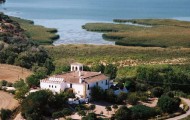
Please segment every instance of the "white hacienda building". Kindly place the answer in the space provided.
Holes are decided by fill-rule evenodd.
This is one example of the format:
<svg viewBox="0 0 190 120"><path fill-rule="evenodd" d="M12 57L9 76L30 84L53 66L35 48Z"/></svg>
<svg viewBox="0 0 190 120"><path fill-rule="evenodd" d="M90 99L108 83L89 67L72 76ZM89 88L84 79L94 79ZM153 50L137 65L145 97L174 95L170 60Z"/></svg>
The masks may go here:
<svg viewBox="0 0 190 120"><path fill-rule="evenodd" d="M63 73L58 75L51 76L47 78L40 81L40 85L41 89L48 89L52 91L52 92L56 92L58 93L65 90L67 88L72 88L74 93L79 96L83 98L90 98L90 88L97 85L98 86L105 90L108 89L109 85L108 84L108 77L103 74L100 72L83 71L83 65L79 63L75 63L71 64L71 71L67 73Z"/></svg>

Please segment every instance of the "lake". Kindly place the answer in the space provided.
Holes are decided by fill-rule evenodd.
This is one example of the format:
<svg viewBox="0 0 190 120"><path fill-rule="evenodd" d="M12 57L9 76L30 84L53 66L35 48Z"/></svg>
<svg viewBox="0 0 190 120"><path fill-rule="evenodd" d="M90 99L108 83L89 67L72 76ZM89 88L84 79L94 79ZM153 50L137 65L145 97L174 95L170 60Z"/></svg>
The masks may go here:
<svg viewBox="0 0 190 120"><path fill-rule="evenodd" d="M100 33L89 32L82 29L81 26L88 22L110 22L113 20L111 19L120 18L128 19L133 18L168 18L184 20L190 20L190 0L7 0L6 4L0 5L0 11L1 11L9 15L16 16L28 19L34 20L35 24L43 25L47 27L52 27L58 29L60 35L60 39L54 42L55 45L62 44L115 44L112 42L106 41L101 38L102 34Z"/></svg>

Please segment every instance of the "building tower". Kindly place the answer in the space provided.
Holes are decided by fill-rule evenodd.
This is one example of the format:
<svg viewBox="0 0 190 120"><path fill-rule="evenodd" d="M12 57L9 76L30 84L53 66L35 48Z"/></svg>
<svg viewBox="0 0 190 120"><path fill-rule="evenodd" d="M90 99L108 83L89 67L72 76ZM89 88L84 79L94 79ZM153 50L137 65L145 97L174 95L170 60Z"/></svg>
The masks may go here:
<svg viewBox="0 0 190 120"><path fill-rule="evenodd" d="M72 63L71 66L71 71L83 71L83 64L79 63Z"/></svg>

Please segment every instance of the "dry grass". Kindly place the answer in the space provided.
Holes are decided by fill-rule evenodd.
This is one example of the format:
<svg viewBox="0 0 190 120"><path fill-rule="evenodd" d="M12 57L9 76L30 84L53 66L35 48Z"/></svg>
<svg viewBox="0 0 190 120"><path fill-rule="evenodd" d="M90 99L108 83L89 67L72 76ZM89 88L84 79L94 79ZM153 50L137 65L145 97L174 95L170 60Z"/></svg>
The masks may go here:
<svg viewBox="0 0 190 120"><path fill-rule="evenodd" d="M24 79L30 75L32 74L32 72L26 69L16 66L4 64L0 64L0 80L7 80L9 82L13 82L13 83L19 79L21 78Z"/></svg>
<svg viewBox="0 0 190 120"><path fill-rule="evenodd" d="M14 100L14 96L6 92L2 91L0 91L0 110L1 108L8 109L12 110L19 106L19 102L15 99Z"/></svg>

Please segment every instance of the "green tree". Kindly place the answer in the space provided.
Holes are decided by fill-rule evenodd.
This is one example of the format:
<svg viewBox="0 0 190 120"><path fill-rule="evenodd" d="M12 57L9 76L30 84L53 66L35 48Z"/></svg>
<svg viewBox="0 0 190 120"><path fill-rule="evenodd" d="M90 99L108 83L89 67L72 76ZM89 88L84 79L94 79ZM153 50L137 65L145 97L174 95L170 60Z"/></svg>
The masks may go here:
<svg viewBox="0 0 190 120"><path fill-rule="evenodd" d="M135 89L135 82L131 80L126 80L124 84L124 86L127 90L132 91L136 90Z"/></svg>
<svg viewBox="0 0 190 120"><path fill-rule="evenodd" d="M110 79L115 79L117 74L116 75L117 71L117 67L112 64L108 64L105 68L104 73L109 75L110 77Z"/></svg>
<svg viewBox="0 0 190 120"><path fill-rule="evenodd" d="M92 71L94 71L104 73L105 67L103 64L98 64L92 67Z"/></svg>
<svg viewBox="0 0 190 120"><path fill-rule="evenodd" d="M117 96L115 95L113 90L112 89L108 89L107 91L106 89L106 94L105 98L107 98L105 100L109 102L115 103L117 99Z"/></svg>
<svg viewBox="0 0 190 120"><path fill-rule="evenodd" d="M37 86L35 87L39 86L40 82L40 80L44 78L45 76L46 78L46 74L43 73L43 72L40 72L36 73L26 78L26 83L27 83L29 87L32 87Z"/></svg>
<svg viewBox="0 0 190 120"><path fill-rule="evenodd" d="M64 106L65 108L65 106L67 103L68 97L66 93L64 92L62 92L58 94L57 93L54 95L49 97L48 104L51 108L56 109L62 109Z"/></svg>
<svg viewBox="0 0 190 120"><path fill-rule="evenodd" d="M12 113L12 111L8 109L3 109L3 107L0 111L1 112L0 117L1 115L1 120L8 120L10 117Z"/></svg>
<svg viewBox="0 0 190 120"><path fill-rule="evenodd" d="M157 114L155 109L153 108L148 107L143 105L135 105L137 106L133 106L133 107L129 109L132 111L132 119L137 120L146 120L151 117L153 117Z"/></svg>
<svg viewBox="0 0 190 120"><path fill-rule="evenodd" d="M91 99L94 100L102 100L104 91L103 92L103 88L102 90L99 86L95 86L91 88Z"/></svg>
<svg viewBox="0 0 190 120"><path fill-rule="evenodd" d="M163 112L172 113L178 110L179 108L180 103L180 99L175 98L171 98L168 96L161 96L158 100L157 106L160 107L160 108Z"/></svg>
<svg viewBox="0 0 190 120"><path fill-rule="evenodd" d="M89 114L81 119L83 120L98 120L97 115L94 113L87 113Z"/></svg>
<svg viewBox="0 0 190 120"><path fill-rule="evenodd" d="M54 72L55 68L54 64L53 64L51 59L47 58L44 64L44 67L46 67L48 71L47 75L48 74L50 74L53 70Z"/></svg>
<svg viewBox="0 0 190 120"><path fill-rule="evenodd" d="M96 106L97 105L91 104L88 108L91 112L95 110Z"/></svg>
<svg viewBox="0 0 190 120"><path fill-rule="evenodd" d="M127 98L127 93L123 92L120 92L117 97L117 101L116 99L117 103L123 103Z"/></svg>
<svg viewBox="0 0 190 120"><path fill-rule="evenodd" d="M79 112L78 110L78 115L82 117L85 116L86 116L86 112L84 110L80 110Z"/></svg>
<svg viewBox="0 0 190 120"><path fill-rule="evenodd" d="M118 105L116 104L115 104L111 107L114 109L114 113L118 108Z"/></svg>
<svg viewBox="0 0 190 120"><path fill-rule="evenodd" d="M153 91L151 91L153 96L155 97L159 97L164 93L164 89L160 87L156 87L151 90Z"/></svg>
<svg viewBox="0 0 190 120"><path fill-rule="evenodd" d="M122 106L116 111L115 115L115 119L118 120L131 120L131 113L132 113L130 109L129 110L126 106Z"/></svg>
<svg viewBox="0 0 190 120"><path fill-rule="evenodd" d="M136 93L130 93L128 96L127 100L129 104L130 104L134 105L138 103L139 98Z"/></svg>
<svg viewBox="0 0 190 120"><path fill-rule="evenodd" d="M68 116L72 114L72 111L70 109L66 108L65 107L62 111L54 112L52 115L53 118L57 118L64 117Z"/></svg>
<svg viewBox="0 0 190 120"><path fill-rule="evenodd" d="M109 111L112 111L112 108L110 106L106 106L105 108L109 115Z"/></svg>
<svg viewBox="0 0 190 120"><path fill-rule="evenodd" d="M0 80L0 85L2 86L6 86L8 82L6 80L2 80L1 82Z"/></svg>
<svg viewBox="0 0 190 120"><path fill-rule="evenodd" d="M28 86L26 84L23 79L19 79L21 80L15 82L13 85L16 89L15 96L15 98L21 101L24 99L26 94L29 90Z"/></svg>
<svg viewBox="0 0 190 120"><path fill-rule="evenodd" d="M42 91L39 91L29 94L26 99L25 98L21 104L21 112L23 116L24 114L24 117L33 119L37 119L41 120L44 115L50 114L50 108L48 106L48 101L51 96L53 96L53 93L49 91L44 90L40 90Z"/></svg>

